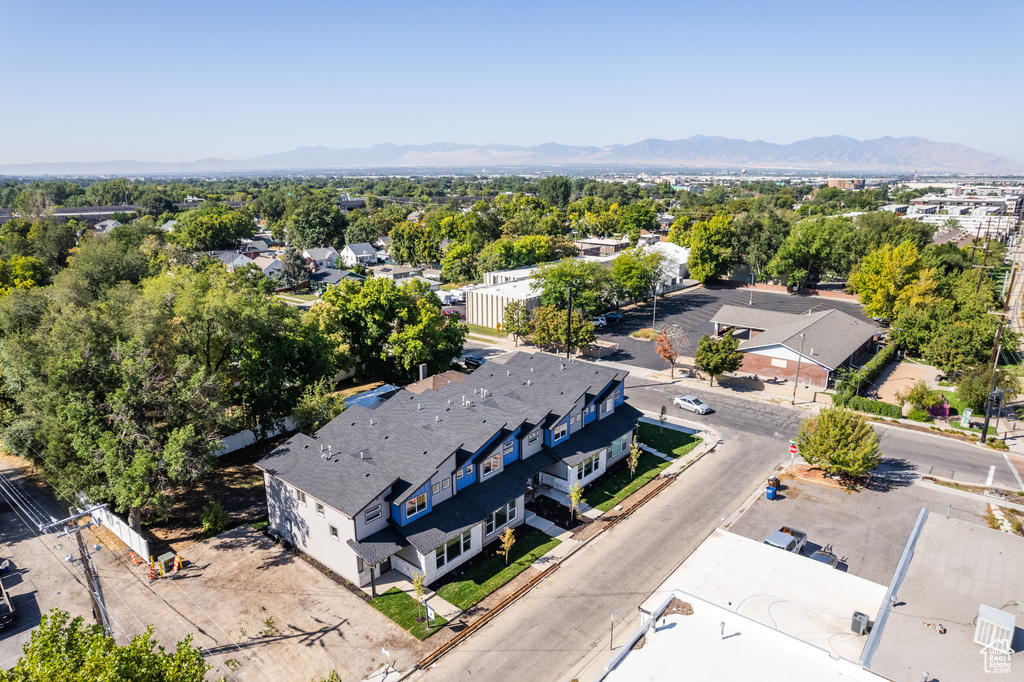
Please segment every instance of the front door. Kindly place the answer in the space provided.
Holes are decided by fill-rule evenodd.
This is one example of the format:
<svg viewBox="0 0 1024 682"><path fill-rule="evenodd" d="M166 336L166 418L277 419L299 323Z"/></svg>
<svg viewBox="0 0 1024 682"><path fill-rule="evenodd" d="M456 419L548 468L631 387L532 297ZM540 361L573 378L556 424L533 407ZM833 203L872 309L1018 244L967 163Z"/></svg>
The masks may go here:
<svg viewBox="0 0 1024 682"><path fill-rule="evenodd" d="M379 564L379 576L391 570L391 561L390 557Z"/></svg>

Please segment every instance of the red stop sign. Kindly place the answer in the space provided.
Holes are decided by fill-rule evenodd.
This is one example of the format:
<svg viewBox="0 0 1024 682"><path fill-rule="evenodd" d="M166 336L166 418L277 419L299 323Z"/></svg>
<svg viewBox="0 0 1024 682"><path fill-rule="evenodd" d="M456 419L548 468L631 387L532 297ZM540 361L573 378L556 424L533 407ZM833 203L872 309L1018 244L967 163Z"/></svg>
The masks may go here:
<svg viewBox="0 0 1024 682"><path fill-rule="evenodd" d="M789 446L789 452L794 455L798 453L798 449L796 445L794 444Z"/></svg>

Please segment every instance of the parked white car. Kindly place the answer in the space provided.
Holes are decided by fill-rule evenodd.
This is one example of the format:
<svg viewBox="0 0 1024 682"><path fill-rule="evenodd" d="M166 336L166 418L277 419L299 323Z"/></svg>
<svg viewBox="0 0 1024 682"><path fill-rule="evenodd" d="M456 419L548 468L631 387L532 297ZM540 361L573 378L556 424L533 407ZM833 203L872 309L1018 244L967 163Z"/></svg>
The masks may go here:
<svg viewBox="0 0 1024 682"><path fill-rule="evenodd" d="M711 410L710 406L695 396L681 395L673 397L673 404L683 409L689 410L697 414L708 414Z"/></svg>
<svg viewBox="0 0 1024 682"><path fill-rule="evenodd" d="M597 327L607 327L608 323L607 319L602 315L598 316L592 317L592 323Z"/></svg>

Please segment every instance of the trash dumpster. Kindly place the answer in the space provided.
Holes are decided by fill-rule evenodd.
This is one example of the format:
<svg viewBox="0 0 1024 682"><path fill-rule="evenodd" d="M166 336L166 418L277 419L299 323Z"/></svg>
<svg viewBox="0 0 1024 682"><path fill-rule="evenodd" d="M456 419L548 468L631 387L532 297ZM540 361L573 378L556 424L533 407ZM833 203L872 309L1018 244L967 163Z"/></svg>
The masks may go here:
<svg viewBox="0 0 1024 682"><path fill-rule="evenodd" d="M777 489L776 487L768 486L766 489L766 500L776 500Z"/></svg>
<svg viewBox="0 0 1024 682"><path fill-rule="evenodd" d="M768 477L768 486L776 488L777 491L780 487L779 480L775 475Z"/></svg>

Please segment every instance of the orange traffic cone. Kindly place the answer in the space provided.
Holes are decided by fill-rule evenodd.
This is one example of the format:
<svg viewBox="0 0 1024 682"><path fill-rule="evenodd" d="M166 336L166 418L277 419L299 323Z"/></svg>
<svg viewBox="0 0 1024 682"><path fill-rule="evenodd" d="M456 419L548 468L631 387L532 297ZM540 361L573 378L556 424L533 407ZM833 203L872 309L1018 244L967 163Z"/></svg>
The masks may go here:
<svg viewBox="0 0 1024 682"><path fill-rule="evenodd" d="M136 554L132 551L129 552L131 560L134 565L140 565L141 561L137 554Z"/></svg>
<svg viewBox="0 0 1024 682"><path fill-rule="evenodd" d="M158 576L157 569L155 562L154 563L151 556L150 566L149 579L151 581L155 580Z"/></svg>
<svg viewBox="0 0 1024 682"><path fill-rule="evenodd" d="M178 573L181 567L181 560L180 555L175 555L172 565L172 573Z"/></svg>

